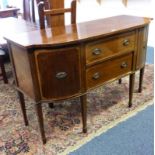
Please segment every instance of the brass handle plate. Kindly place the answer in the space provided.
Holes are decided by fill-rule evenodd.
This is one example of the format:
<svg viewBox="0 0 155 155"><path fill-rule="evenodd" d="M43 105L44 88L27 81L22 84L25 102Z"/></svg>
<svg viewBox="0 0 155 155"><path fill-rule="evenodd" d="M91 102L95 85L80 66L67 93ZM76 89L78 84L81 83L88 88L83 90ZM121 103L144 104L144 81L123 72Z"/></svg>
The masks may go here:
<svg viewBox="0 0 155 155"><path fill-rule="evenodd" d="M67 77L67 73L65 72L60 72L56 74L56 78L60 80L61 79L65 79Z"/></svg>
<svg viewBox="0 0 155 155"><path fill-rule="evenodd" d="M92 52L93 55L96 56L101 54L102 52L102 50L98 48L95 48Z"/></svg>
<svg viewBox="0 0 155 155"><path fill-rule="evenodd" d="M130 42L128 39L125 39L123 42L123 46L128 46Z"/></svg>
<svg viewBox="0 0 155 155"><path fill-rule="evenodd" d="M127 62L122 62L121 67L122 68L127 68L128 66Z"/></svg>
<svg viewBox="0 0 155 155"><path fill-rule="evenodd" d="M95 80L99 79L100 77L100 73L98 72L96 72L93 76L92 78Z"/></svg>

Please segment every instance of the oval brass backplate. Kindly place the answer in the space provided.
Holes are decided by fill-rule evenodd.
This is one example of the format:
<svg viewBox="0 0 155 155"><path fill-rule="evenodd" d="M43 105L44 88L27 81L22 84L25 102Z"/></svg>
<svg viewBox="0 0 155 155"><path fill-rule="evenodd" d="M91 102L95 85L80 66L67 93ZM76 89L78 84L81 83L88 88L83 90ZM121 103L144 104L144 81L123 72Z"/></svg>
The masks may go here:
<svg viewBox="0 0 155 155"><path fill-rule="evenodd" d="M130 42L128 39L125 39L123 42L123 46L128 46Z"/></svg>
<svg viewBox="0 0 155 155"><path fill-rule="evenodd" d="M100 73L98 72L94 74L92 78L95 80L99 79L100 77Z"/></svg>
<svg viewBox="0 0 155 155"><path fill-rule="evenodd" d="M98 48L95 48L92 52L92 54L96 56L101 54L102 52L102 50Z"/></svg>
<svg viewBox="0 0 155 155"><path fill-rule="evenodd" d="M122 68L127 68L128 66L127 62L122 62L121 67Z"/></svg>
<svg viewBox="0 0 155 155"><path fill-rule="evenodd" d="M67 77L67 73L65 72L60 72L56 74L56 78L59 79L63 79Z"/></svg>

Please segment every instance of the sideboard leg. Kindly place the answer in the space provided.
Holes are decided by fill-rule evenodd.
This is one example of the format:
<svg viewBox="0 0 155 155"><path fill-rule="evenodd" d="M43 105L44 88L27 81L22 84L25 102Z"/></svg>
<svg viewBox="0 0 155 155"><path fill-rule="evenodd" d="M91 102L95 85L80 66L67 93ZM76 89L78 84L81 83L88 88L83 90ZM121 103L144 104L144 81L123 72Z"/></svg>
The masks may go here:
<svg viewBox="0 0 155 155"><path fill-rule="evenodd" d="M1 70L4 83L7 84L8 83L8 79L7 78L5 69L4 65L3 58L4 57L0 56L0 66Z"/></svg>
<svg viewBox="0 0 155 155"><path fill-rule="evenodd" d="M87 97L88 96L84 95L80 97L81 105L82 118L83 128L83 133L87 133Z"/></svg>
<svg viewBox="0 0 155 155"><path fill-rule="evenodd" d="M36 110L39 124L41 136L43 144L47 143L46 142L46 138L45 135L44 126L43 117L42 106L41 102L37 103L36 104Z"/></svg>
<svg viewBox="0 0 155 155"><path fill-rule="evenodd" d="M129 107L133 106L132 105L133 92L134 88L135 74L136 73L134 73L130 75L129 82Z"/></svg>
<svg viewBox="0 0 155 155"><path fill-rule="evenodd" d="M120 84L122 84L122 79L119 79L118 82Z"/></svg>
<svg viewBox="0 0 155 155"><path fill-rule="evenodd" d="M48 103L49 106L52 110L54 107L54 103L50 102L52 103Z"/></svg>
<svg viewBox="0 0 155 155"><path fill-rule="evenodd" d="M144 74L144 68L145 68L144 66L141 70L140 68L140 72L139 83L139 87L138 92L141 93L142 91L143 78Z"/></svg>
<svg viewBox="0 0 155 155"><path fill-rule="evenodd" d="M28 125L28 121L27 117L25 104L24 95L19 91L17 91L20 103L22 112L23 114L24 122L27 127Z"/></svg>

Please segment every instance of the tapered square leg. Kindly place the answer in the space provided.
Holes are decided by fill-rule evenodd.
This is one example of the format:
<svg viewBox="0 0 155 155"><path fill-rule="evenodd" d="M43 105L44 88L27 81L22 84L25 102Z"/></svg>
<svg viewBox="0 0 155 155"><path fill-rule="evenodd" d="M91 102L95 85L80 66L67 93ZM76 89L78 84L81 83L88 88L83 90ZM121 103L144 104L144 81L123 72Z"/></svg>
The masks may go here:
<svg viewBox="0 0 155 155"><path fill-rule="evenodd" d="M142 87L144 74L144 69L146 68L142 67L144 68L140 69L139 83L139 85L138 92L141 93L142 91Z"/></svg>
<svg viewBox="0 0 155 155"><path fill-rule="evenodd" d="M28 126L28 121L27 117L25 104L24 95L19 91L17 91L20 103L23 116L25 125Z"/></svg>
<svg viewBox="0 0 155 155"><path fill-rule="evenodd" d="M8 81L6 74L3 60L3 56L0 56L0 66L1 70L4 83L6 83L7 85Z"/></svg>
<svg viewBox="0 0 155 155"><path fill-rule="evenodd" d="M54 103L50 102L52 103L48 103L48 105L52 110L54 107Z"/></svg>
<svg viewBox="0 0 155 155"><path fill-rule="evenodd" d="M129 107L133 106L132 105L132 101L134 88L135 74L136 73L134 73L130 75L129 80Z"/></svg>
<svg viewBox="0 0 155 155"><path fill-rule="evenodd" d="M120 84L122 84L122 79L119 79L118 82Z"/></svg>
<svg viewBox="0 0 155 155"><path fill-rule="evenodd" d="M39 102L38 104L37 102L35 106L36 110L38 119L40 131L43 144L47 143L46 142L46 138L45 136L44 125L43 117L42 108L42 104Z"/></svg>
<svg viewBox="0 0 155 155"><path fill-rule="evenodd" d="M87 133L87 97L88 96L84 95L80 97L81 105L82 118L83 128L83 133Z"/></svg>

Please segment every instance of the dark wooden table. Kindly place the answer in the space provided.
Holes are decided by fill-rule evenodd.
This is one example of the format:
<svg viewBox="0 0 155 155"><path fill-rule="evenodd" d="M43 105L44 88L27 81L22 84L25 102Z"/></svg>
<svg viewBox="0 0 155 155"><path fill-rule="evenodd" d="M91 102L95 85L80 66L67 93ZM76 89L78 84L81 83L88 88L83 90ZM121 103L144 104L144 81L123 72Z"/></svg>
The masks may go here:
<svg viewBox="0 0 155 155"><path fill-rule="evenodd" d="M21 9L17 8L6 8L4 9L0 9L0 18L13 17L17 17L18 15L18 11Z"/></svg>

